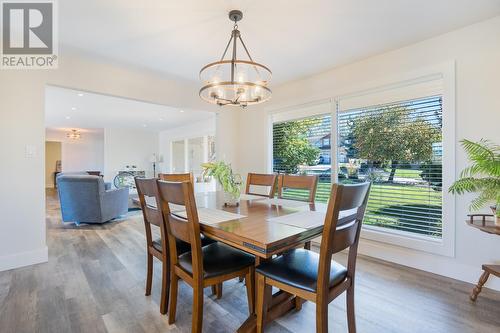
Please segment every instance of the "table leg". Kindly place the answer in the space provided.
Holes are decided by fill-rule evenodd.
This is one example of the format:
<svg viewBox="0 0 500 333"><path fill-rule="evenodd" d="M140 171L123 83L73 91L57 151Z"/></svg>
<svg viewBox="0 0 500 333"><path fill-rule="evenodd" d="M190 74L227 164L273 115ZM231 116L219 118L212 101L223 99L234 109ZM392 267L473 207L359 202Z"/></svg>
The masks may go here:
<svg viewBox="0 0 500 333"><path fill-rule="evenodd" d="M485 284L489 277L490 273L486 271L484 271L481 276L476 286L474 287L470 296L471 301L476 301L478 295L481 291L484 284Z"/></svg>

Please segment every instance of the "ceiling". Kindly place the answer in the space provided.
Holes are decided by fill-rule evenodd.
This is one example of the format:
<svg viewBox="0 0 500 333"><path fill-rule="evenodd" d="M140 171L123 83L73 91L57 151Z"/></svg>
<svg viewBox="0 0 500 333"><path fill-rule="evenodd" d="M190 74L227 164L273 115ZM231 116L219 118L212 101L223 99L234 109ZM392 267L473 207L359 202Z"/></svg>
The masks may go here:
<svg viewBox="0 0 500 333"><path fill-rule="evenodd" d="M49 85L46 89L45 106L45 125L49 128L86 128L90 129L103 128L116 128L139 129L155 131L165 130L198 121L206 120L216 115L211 112L187 110L122 98L88 92L83 92Z"/></svg>
<svg viewBox="0 0 500 333"><path fill-rule="evenodd" d="M272 0L235 1L225 0L188 0L176 1L154 0L143 1L129 0L66 0L59 2L59 27L60 43L112 61L146 68L191 80L197 81L199 69L207 63L218 60L230 36L232 24L227 17L227 12L232 9L242 9L244 16L238 27L255 61L268 65L273 72L274 85L309 75L435 36L500 14L500 0Z"/></svg>

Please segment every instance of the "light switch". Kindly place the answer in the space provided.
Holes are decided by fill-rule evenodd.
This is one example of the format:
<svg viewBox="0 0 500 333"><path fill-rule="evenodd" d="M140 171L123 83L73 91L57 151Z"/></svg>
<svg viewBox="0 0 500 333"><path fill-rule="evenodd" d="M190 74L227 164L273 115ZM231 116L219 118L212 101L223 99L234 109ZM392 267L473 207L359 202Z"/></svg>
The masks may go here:
<svg viewBox="0 0 500 333"><path fill-rule="evenodd" d="M31 158L35 157L36 153L36 146L34 145L26 145L25 148L25 157L27 158Z"/></svg>

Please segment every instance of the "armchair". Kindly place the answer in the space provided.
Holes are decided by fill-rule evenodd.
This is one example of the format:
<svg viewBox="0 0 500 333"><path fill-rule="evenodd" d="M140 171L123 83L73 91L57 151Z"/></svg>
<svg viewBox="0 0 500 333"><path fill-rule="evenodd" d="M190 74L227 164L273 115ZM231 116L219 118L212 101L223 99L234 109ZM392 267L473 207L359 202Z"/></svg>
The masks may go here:
<svg viewBox="0 0 500 333"><path fill-rule="evenodd" d="M63 221L67 222L71 221L77 224L84 223L104 223L128 212L128 188L113 189L107 190L103 179L99 176L76 174L62 174L57 177L59 200L60 198L62 217Z"/></svg>

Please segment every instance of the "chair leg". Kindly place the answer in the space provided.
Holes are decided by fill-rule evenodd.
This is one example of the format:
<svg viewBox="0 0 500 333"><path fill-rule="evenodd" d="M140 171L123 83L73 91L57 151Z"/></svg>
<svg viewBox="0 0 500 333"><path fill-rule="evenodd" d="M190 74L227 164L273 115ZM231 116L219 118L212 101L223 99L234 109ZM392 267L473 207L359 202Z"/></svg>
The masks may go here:
<svg viewBox="0 0 500 333"><path fill-rule="evenodd" d="M354 291L354 285L351 286L351 287L347 289L346 302L347 309L348 331L350 333L355 333L356 331L355 314Z"/></svg>
<svg viewBox="0 0 500 333"><path fill-rule="evenodd" d="M179 279L177 275L172 271L171 277L170 296L168 322L170 325L174 323L175 322L176 312L177 299L178 289L178 281Z"/></svg>
<svg viewBox="0 0 500 333"><path fill-rule="evenodd" d="M216 299L218 299L222 298L223 285L222 283L218 283L216 286Z"/></svg>
<svg viewBox="0 0 500 333"><path fill-rule="evenodd" d="M153 257L149 252L147 255L147 268L146 287L145 296L147 296L151 295L152 282L153 272Z"/></svg>
<svg viewBox="0 0 500 333"><path fill-rule="evenodd" d="M328 333L328 304L325 300L321 302L317 302L316 307L316 332L319 333Z"/></svg>
<svg viewBox="0 0 500 333"><path fill-rule="evenodd" d="M254 313L255 313L255 267L250 265L248 275L247 273L245 281L247 292L247 297L248 301L249 313L250 315Z"/></svg>
<svg viewBox="0 0 500 333"><path fill-rule="evenodd" d="M203 308L203 287L196 285L193 288L193 296L192 319L192 333L202 333Z"/></svg>
<svg viewBox="0 0 500 333"><path fill-rule="evenodd" d="M256 311L255 309L257 315L256 332L260 333L264 332L264 328L269 301L272 296L272 287L266 284L265 277L260 274L256 274L257 282L257 290Z"/></svg>
<svg viewBox="0 0 500 333"><path fill-rule="evenodd" d="M489 277L490 273L486 271L484 271L480 277L480 278L476 286L474 287L472 292L470 296L471 301L476 301L478 295L481 291L483 286L487 281Z"/></svg>
<svg viewBox="0 0 500 333"><path fill-rule="evenodd" d="M170 264L168 259L167 259L162 262L162 285L160 303L160 311L163 315L167 313L169 297L170 281Z"/></svg>

